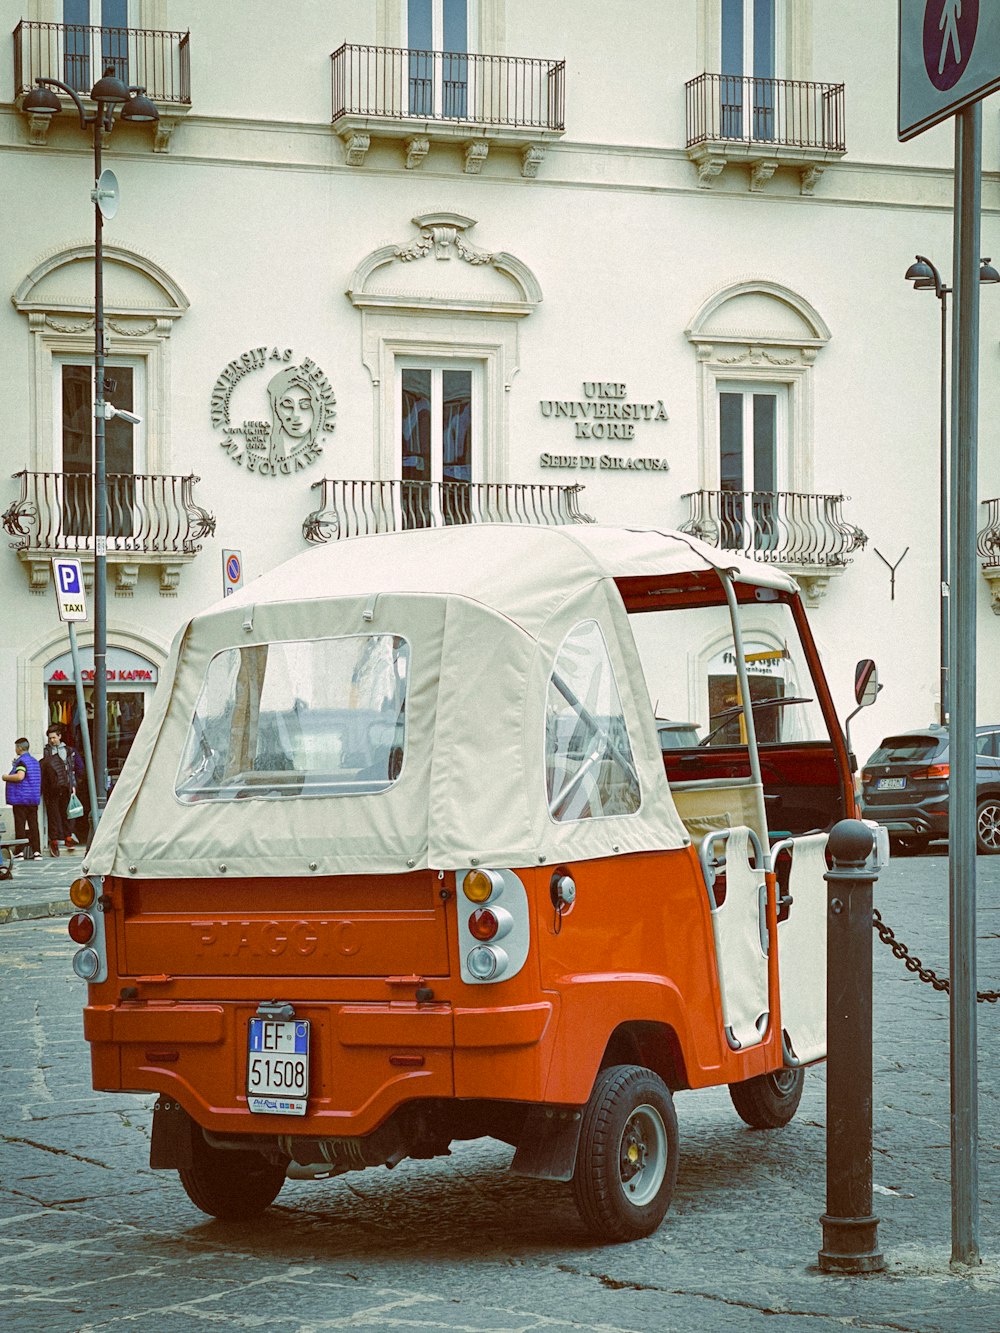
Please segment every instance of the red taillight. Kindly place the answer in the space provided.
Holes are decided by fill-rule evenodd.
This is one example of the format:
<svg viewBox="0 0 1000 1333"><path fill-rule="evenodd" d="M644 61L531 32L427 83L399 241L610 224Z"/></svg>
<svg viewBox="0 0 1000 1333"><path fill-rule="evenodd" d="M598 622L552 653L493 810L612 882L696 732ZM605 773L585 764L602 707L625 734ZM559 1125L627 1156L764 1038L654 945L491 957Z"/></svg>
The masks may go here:
<svg viewBox="0 0 1000 1333"><path fill-rule="evenodd" d="M93 919L90 915L81 912L73 915L70 919L67 927L69 935L74 942L81 945L89 943L93 939L95 927Z"/></svg>
<svg viewBox="0 0 1000 1333"><path fill-rule="evenodd" d="M916 780L948 780L950 775L950 765L946 763L929 765L926 769L916 771L911 774L911 777Z"/></svg>
<svg viewBox="0 0 1000 1333"><path fill-rule="evenodd" d="M478 940L485 941L493 939L497 934L499 927L499 921L494 912L488 909L479 909L470 915L468 923L469 933Z"/></svg>

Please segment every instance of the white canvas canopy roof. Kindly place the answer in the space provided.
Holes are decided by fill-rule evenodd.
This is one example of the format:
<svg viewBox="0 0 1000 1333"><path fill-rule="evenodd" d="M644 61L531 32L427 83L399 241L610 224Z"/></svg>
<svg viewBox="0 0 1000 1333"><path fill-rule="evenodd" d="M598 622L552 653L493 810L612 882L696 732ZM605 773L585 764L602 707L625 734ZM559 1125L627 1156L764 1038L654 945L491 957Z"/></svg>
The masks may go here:
<svg viewBox="0 0 1000 1333"><path fill-rule="evenodd" d="M518 867L683 846L689 841L671 798L644 678L615 579L730 570L737 581L794 593L795 583L774 566L758 564L678 533L590 526L469 525L391 533L337 542L306 552L196 616L178 633L157 692L108 805L85 866L92 873L174 878L402 873L415 868ZM377 793L185 803L176 794L178 773L209 664L218 654L253 645L376 634L403 636L410 650L406 697L406 761L397 781ZM553 661L568 633L585 621L597 621L608 647L642 795L636 812L558 823L549 813L544 782L545 702Z"/></svg>

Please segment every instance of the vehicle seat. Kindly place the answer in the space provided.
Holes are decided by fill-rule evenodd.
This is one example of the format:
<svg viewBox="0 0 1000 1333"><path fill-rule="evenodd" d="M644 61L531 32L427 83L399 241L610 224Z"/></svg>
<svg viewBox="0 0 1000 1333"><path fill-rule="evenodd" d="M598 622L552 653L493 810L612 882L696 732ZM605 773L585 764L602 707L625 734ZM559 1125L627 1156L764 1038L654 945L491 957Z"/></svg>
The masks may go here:
<svg viewBox="0 0 1000 1333"><path fill-rule="evenodd" d="M784 845L792 852L787 891L792 899L787 917L778 924L778 949L781 1019L788 1062L796 1065L805 1064L824 1058L826 1054L826 974L827 894L825 881L827 833L823 832L791 840Z"/></svg>
<svg viewBox="0 0 1000 1333"><path fill-rule="evenodd" d="M756 867L750 864L751 832L745 825L721 834L710 834L703 842L703 864L706 844L725 844L725 897L720 906L710 891L711 911L726 1037L732 1049L744 1049L761 1043L766 1030L768 1014L768 985L765 917L766 885L763 865Z"/></svg>

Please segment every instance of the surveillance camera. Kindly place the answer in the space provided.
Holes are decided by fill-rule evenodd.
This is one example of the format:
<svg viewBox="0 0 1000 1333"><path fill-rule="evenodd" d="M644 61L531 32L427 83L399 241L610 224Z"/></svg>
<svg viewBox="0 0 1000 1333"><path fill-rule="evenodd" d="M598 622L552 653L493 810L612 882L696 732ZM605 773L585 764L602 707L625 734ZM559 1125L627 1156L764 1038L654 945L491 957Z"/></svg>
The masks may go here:
<svg viewBox="0 0 1000 1333"><path fill-rule="evenodd" d="M106 418L110 419L114 417L119 417L126 421L134 426L141 424L143 418L123 408L118 408L110 404L105 404Z"/></svg>

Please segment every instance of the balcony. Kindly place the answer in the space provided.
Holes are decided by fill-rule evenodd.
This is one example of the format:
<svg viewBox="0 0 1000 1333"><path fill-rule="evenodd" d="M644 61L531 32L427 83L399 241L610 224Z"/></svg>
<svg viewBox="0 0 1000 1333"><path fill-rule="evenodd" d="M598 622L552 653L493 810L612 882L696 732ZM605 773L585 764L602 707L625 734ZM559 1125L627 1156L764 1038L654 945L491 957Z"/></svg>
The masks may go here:
<svg viewBox="0 0 1000 1333"><path fill-rule="evenodd" d="M327 478L313 484L313 489L321 488L320 506L303 521L303 536L309 543L320 544L335 539L420 528L479 523L505 523L543 525L590 523L594 520L579 510L580 485L560 486L536 484L347 480Z"/></svg>
<svg viewBox="0 0 1000 1333"><path fill-rule="evenodd" d="M107 475L107 561L113 570L116 595L131 596L141 565L151 565L159 570L159 589L162 595L175 595L182 566L192 561L201 549L201 540L214 534L215 518L194 501L193 489L200 479L195 476L112 474ZM44 592L48 585L52 555L81 555L88 583L93 577L93 474L20 471L12 476L21 483L21 494L0 517L4 529L14 540L10 543L28 572L31 592Z"/></svg>
<svg viewBox="0 0 1000 1333"><path fill-rule="evenodd" d="M190 34L160 30L20 21L14 32L14 97L18 107L39 77L59 79L78 92L87 106L91 88L107 67L128 85L143 87L161 114L155 127L154 151L167 152L173 130L190 108ZM31 143L44 145L52 116L27 114ZM64 99L64 107L71 108L70 99Z"/></svg>
<svg viewBox="0 0 1000 1333"><path fill-rule="evenodd" d="M347 164L362 166L373 138L402 141L407 169L419 168L434 142L461 146L465 173L480 174L492 144L519 151L521 176L534 177L543 158L545 144L564 133L565 62L538 59L345 44L332 54L333 128L345 144Z"/></svg>
<svg viewBox="0 0 1000 1333"><path fill-rule="evenodd" d="M977 550L982 562L982 572L990 588L992 611L1000 616L1000 498L993 498L980 502L987 508L986 525L977 533Z"/></svg>
<svg viewBox="0 0 1000 1333"><path fill-rule="evenodd" d="M741 163L749 166L749 190L762 190L779 167L790 167L798 171L800 193L811 196L827 162L840 159L846 152L844 129L844 85L746 77L705 73L686 84L687 154L698 170L700 188L711 188L728 163Z"/></svg>
<svg viewBox="0 0 1000 1333"><path fill-rule="evenodd" d="M757 560L780 565L798 581L807 605L818 606L831 577L842 573L854 551L863 549L868 539L864 532L844 520L841 508L846 496L763 491L701 490L683 496L689 503L690 516L680 530L719 548L732 551Z"/></svg>

